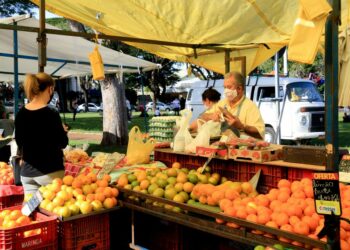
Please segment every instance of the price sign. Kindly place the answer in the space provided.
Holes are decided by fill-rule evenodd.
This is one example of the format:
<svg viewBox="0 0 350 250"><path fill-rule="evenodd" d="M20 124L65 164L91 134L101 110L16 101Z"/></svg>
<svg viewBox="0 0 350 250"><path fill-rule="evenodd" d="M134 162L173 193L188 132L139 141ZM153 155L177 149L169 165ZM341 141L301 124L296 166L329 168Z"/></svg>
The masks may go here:
<svg viewBox="0 0 350 250"><path fill-rule="evenodd" d="M341 182L350 183L350 155L344 155L339 165L339 181Z"/></svg>
<svg viewBox="0 0 350 250"><path fill-rule="evenodd" d="M109 155L104 164L102 168L99 172L97 176L98 179L102 179L104 175L109 174L115 167L119 162L125 155L117 153L112 153L114 154Z"/></svg>
<svg viewBox="0 0 350 250"><path fill-rule="evenodd" d="M339 178L337 173L319 172L321 173L313 173L313 186L314 196L316 211L318 214L329 215L333 214L340 216L341 214L341 203L339 187Z"/></svg>
<svg viewBox="0 0 350 250"><path fill-rule="evenodd" d="M40 204L43 199L42 195L41 195L40 191L37 191L32 197L22 208L22 214L29 216L32 212L36 210L36 209Z"/></svg>

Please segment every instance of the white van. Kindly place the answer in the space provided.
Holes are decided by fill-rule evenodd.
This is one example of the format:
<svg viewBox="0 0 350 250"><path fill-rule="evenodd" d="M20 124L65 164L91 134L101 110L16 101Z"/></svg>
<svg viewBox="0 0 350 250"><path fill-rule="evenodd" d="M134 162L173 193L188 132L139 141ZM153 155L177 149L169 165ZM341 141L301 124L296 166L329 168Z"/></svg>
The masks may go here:
<svg viewBox="0 0 350 250"><path fill-rule="evenodd" d="M325 135L325 105L323 99L314 85L312 81L295 78L280 77L279 81L280 83L280 109L282 112L283 99L286 92L285 105L281 121L281 139L297 141L299 143L307 139L318 138ZM265 140L272 142L276 142L276 133L278 126L277 102L273 100L275 96L275 81L274 77L247 77L246 86L246 95L258 105L266 126L265 131ZM186 104L186 108L190 109L193 113L192 121L198 117L204 110L202 102L202 94L206 88L212 86L222 94L221 98L223 98L223 79L218 80L202 81L195 82L188 92Z"/></svg>

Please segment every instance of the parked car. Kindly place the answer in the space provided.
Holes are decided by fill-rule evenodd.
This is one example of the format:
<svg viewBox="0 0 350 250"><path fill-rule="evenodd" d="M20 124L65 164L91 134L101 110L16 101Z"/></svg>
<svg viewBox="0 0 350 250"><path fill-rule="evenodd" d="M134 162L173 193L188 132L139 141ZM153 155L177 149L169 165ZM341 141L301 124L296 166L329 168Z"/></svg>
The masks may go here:
<svg viewBox="0 0 350 250"><path fill-rule="evenodd" d="M93 103L88 103L88 111L91 112L101 112L104 110L101 107ZM85 112L85 104L82 104L78 106L77 111L78 112Z"/></svg>
<svg viewBox="0 0 350 250"><path fill-rule="evenodd" d="M161 111L170 111L172 108L168 105L162 102L159 102L159 100L156 104L156 108L157 108ZM153 102L148 102L146 105L146 109L147 113L148 111L152 111L153 109Z"/></svg>

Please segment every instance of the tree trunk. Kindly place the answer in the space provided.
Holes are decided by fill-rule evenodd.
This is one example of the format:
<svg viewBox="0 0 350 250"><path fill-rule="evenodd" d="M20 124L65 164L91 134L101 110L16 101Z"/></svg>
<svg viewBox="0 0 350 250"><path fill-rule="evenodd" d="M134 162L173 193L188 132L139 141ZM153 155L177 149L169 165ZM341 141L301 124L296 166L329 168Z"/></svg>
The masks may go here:
<svg viewBox="0 0 350 250"><path fill-rule="evenodd" d="M112 75L106 75L106 79L103 81L101 81L101 86L103 105L103 137L100 145L126 145L128 140L128 133L127 110L125 102L125 90L124 85L120 76Z"/></svg>
<svg viewBox="0 0 350 250"><path fill-rule="evenodd" d="M85 77L79 77L79 83L80 87L83 92L85 107L85 112L86 112L90 111L88 109L88 95L87 91L88 91L86 84L87 85Z"/></svg>

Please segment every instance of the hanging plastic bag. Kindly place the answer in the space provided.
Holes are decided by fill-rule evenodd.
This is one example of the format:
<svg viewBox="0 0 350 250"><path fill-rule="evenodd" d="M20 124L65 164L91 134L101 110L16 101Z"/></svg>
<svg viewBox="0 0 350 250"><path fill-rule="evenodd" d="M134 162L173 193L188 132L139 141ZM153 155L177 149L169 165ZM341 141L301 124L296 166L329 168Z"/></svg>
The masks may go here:
<svg viewBox="0 0 350 250"><path fill-rule="evenodd" d="M199 119L197 120L198 130L197 128L198 133L200 132L204 124L208 124L206 126L210 127L209 128L210 137L213 137L220 136L221 132L221 123L219 122L213 121L211 120L206 122L206 121Z"/></svg>
<svg viewBox="0 0 350 250"><path fill-rule="evenodd" d="M176 123L179 127L179 129L175 136L173 146L173 150L179 152L184 152L185 150L186 145L190 144L191 143L193 139L189 131L188 130L190 120L192 116L192 112L187 109L183 109L185 110L180 111L181 118L179 122Z"/></svg>
<svg viewBox="0 0 350 250"><path fill-rule="evenodd" d="M92 69L93 79L96 80L104 80L105 78L103 61L98 49L98 46L96 45L93 51L89 55L90 64Z"/></svg>
<svg viewBox="0 0 350 250"><path fill-rule="evenodd" d="M127 158L127 165L141 164L145 164L150 162L150 157L151 153L154 149L156 141L152 138L148 139L145 139L139 128L140 127L134 126L129 133L129 139L126 158Z"/></svg>
<svg viewBox="0 0 350 250"><path fill-rule="evenodd" d="M185 151L187 152L194 153L196 152L196 148L197 146L208 147L210 144L210 129L212 128L213 124L214 123L208 122L201 126L200 130L197 135L195 139L193 139L191 143L187 145L186 146Z"/></svg>

